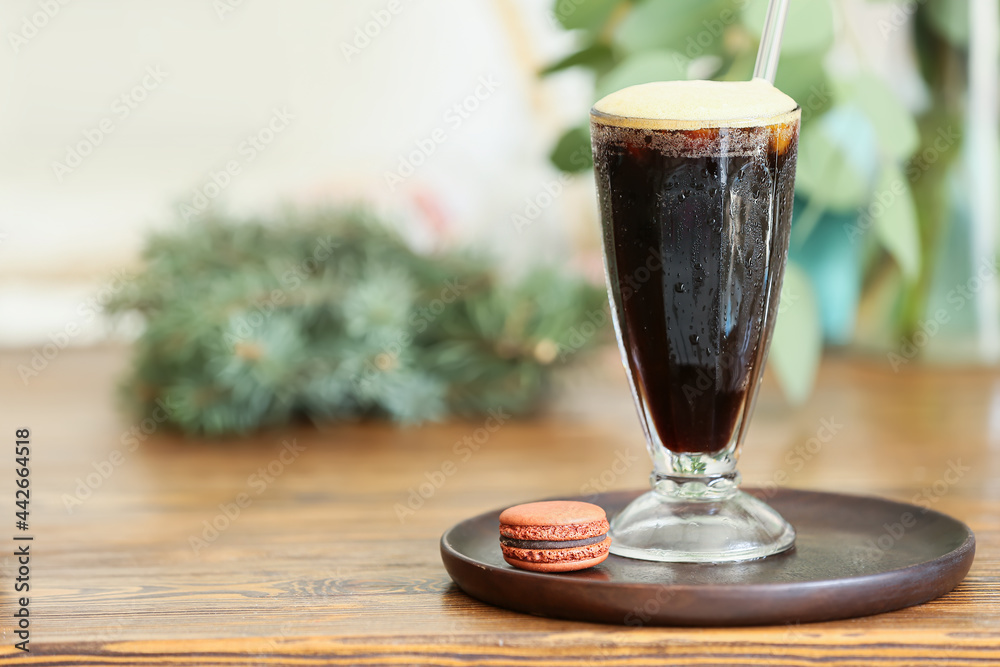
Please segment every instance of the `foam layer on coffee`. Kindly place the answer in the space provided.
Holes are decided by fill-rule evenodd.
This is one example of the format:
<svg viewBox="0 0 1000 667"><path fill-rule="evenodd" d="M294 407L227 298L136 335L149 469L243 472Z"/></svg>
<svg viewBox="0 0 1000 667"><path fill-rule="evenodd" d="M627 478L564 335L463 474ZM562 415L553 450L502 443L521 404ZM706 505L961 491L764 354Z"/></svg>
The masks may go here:
<svg viewBox="0 0 1000 667"><path fill-rule="evenodd" d="M592 113L594 120L602 124L645 129L673 129L684 130L721 127L751 127L786 123L798 113L796 102L766 81L757 79L750 81L728 82L702 81L674 81L650 83L629 87L611 94L598 101Z"/></svg>

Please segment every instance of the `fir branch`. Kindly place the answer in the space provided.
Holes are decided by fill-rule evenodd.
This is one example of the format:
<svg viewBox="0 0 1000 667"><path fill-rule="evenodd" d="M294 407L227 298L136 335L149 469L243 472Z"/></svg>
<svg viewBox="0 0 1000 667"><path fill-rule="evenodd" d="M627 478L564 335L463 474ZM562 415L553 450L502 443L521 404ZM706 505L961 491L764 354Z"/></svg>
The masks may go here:
<svg viewBox="0 0 1000 667"><path fill-rule="evenodd" d="M136 344L133 368L123 384L123 395L142 417L167 409L169 423L185 432L214 435L242 433L304 417L315 421L346 420L373 417L413 423L456 415L469 416L500 408L518 415L534 410L547 387L551 369L601 341L607 332L577 341L572 337L582 323L606 320L604 291L577 278L542 269L511 285L496 280L492 263L464 251L422 256L367 212L360 210L324 210L301 216L291 213L279 220L213 218L180 231L156 235L146 243L144 271L106 307L110 313L138 312L145 319L145 329Z"/></svg>

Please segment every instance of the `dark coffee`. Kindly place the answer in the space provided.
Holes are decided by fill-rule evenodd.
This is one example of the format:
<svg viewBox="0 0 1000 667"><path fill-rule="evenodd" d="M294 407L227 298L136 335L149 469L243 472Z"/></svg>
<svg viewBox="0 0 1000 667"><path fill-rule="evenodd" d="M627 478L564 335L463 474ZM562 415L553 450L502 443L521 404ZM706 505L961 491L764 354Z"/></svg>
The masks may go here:
<svg viewBox="0 0 1000 667"><path fill-rule="evenodd" d="M676 453L716 453L738 442L756 394L775 320L789 237L799 118L793 113L766 122L775 124L752 127L687 130L620 126L595 116L592 128L596 171L602 214L605 257L616 324L640 415L650 441Z"/></svg>

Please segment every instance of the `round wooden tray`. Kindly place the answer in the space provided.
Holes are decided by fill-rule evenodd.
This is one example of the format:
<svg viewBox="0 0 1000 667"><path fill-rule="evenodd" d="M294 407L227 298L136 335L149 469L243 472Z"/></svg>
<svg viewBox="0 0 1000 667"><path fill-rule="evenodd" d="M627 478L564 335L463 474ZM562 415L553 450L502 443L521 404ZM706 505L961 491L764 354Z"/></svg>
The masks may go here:
<svg viewBox="0 0 1000 667"><path fill-rule="evenodd" d="M729 626L801 623L865 616L923 603L951 591L966 575L974 558L975 536L965 524L939 512L878 498L786 489L767 497L750 488L790 521L797 531L796 545L791 551L756 561L733 564L669 564L628 559L613 555L595 568L563 574L537 573L515 569L504 562L498 542L499 510L473 517L454 526L441 537L441 553L446 569L459 587L474 598L508 609L548 617L626 625ZM577 498L602 506L611 517L642 491L610 493Z"/></svg>

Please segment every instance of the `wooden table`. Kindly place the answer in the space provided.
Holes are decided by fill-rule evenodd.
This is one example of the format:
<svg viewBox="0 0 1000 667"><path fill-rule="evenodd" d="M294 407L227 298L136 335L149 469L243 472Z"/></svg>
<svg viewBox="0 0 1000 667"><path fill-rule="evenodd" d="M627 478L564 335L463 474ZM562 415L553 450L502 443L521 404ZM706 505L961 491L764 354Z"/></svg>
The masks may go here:
<svg viewBox="0 0 1000 667"><path fill-rule="evenodd" d="M795 411L765 385L740 466L748 483L767 483L784 471L791 486L876 494L908 501L929 488L936 508L968 522L978 535L978 556L969 576L956 591L927 605L869 618L800 626L739 629L626 628L543 619L492 608L467 597L451 583L440 562L437 540L446 528L469 515L527 500L603 488L644 487L650 467L615 352L560 379L563 396L537 421L508 421L491 433L483 423L453 423L408 429L377 425L275 431L225 443L188 440L130 421L113 407L113 383L127 362L124 350L64 351L26 388L15 373L29 353L0 354L1 433L9 443L16 427L29 426L32 433L30 656L14 649L13 465L10 445L3 462L4 518L0 664L418 665L574 665L596 663L623 665L1000 665L1000 376L995 371L906 368L896 375L882 359L827 362L811 403ZM938 495L932 490L954 462L972 468ZM825 421L837 423L836 434L819 448L805 446ZM410 514L398 511L424 482L422 504Z"/></svg>

